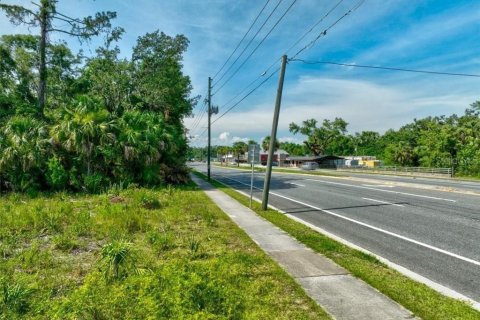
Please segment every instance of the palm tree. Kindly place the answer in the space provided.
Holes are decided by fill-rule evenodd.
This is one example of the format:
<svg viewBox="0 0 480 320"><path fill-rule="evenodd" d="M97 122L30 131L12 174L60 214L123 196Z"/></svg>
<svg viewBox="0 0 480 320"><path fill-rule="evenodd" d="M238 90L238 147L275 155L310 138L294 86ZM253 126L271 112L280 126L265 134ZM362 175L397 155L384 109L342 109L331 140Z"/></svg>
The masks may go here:
<svg viewBox="0 0 480 320"><path fill-rule="evenodd" d="M270 141L270 136L267 136L263 139L262 144L262 148L265 152L269 149ZM278 140L276 140L274 146L274 152L278 150L280 146Z"/></svg>
<svg viewBox="0 0 480 320"><path fill-rule="evenodd" d="M239 166L240 160L240 154L244 154L244 153L248 152L248 146L245 142L241 141L238 141L234 143L232 147L234 152L237 156L237 166Z"/></svg>
<svg viewBox="0 0 480 320"><path fill-rule="evenodd" d="M46 124L32 117L24 116L13 116L5 125L0 135L0 167L0 176L6 177L6 182L12 190L25 191L30 188L36 188L35 185L39 183L37 177L46 161L49 143L48 144Z"/></svg>
<svg viewBox="0 0 480 320"><path fill-rule="evenodd" d="M57 124L51 128L51 135L54 142L64 147L66 151L73 153L77 156L80 163L86 163L88 176L92 173L92 166L95 161L95 157L101 153L101 148L114 142L116 139L114 132L116 125L115 121L110 120L108 111L93 100L87 97L81 97L76 99L75 103L72 107L63 109L56 115L58 118ZM102 163L97 163L98 167L102 166Z"/></svg>
<svg viewBox="0 0 480 320"><path fill-rule="evenodd" d="M228 154L229 148L230 147L224 146L219 146L217 149L217 154L220 155L220 164L223 165L223 157Z"/></svg>

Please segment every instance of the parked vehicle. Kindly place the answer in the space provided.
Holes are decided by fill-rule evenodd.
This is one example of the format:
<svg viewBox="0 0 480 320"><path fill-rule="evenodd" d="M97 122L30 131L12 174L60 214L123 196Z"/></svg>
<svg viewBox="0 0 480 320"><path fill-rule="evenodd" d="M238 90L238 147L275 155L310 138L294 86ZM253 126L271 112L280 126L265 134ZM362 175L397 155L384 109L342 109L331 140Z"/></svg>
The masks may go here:
<svg viewBox="0 0 480 320"><path fill-rule="evenodd" d="M301 169L304 170L313 170L318 169L319 166L317 162L305 162L304 164L303 162Z"/></svg>

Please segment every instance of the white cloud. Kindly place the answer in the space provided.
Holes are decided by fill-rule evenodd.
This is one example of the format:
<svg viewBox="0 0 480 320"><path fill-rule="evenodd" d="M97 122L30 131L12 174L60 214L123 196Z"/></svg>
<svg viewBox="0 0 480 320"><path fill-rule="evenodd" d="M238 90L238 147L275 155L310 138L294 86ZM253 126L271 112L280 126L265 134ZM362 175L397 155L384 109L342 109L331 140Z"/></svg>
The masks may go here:
<svg viewBox="0 0 480 320"><path fill-rule="evenodd" d="M250 140L248 137L242 137L244 138L236 136L232 138L232 142L234 143L235 142L242 141L246 143Z"/></svg>
<svg viewBox="0 0 480 320"><path fill-rule="evenodd" d="M229 140L230 133L228 132L222 132L221 134L220 132L219 139L220 140L226 142L230 141Z"/></svg>
<svg viewBox="0 0 480 320"><path fill-rule="evenodd" d="M303 140L295 137L285 136L284 137L280 137L276 139L280 142L286 142L299 144L303 142Z"/></svg>
<svg viewBox="0 0 480 320"><path fill-rule="evenodd" d="M432 87L424 87L416 88L415 83L409 86L401 85L396 86L379 84L372 81L362 80L348 80L332 78L312 77L303 77L285 89L279 122L278 135L285 141L302 141L302 136L292 136L289 132L288 127L291 122L299 123L312 117L318 120L341 117L349 123L349 131L353 132L365 130L372 130L383 132L391 128L397 129L401 126L417 118L433 115L460 113L476 98L472 95L467 95L457 90L447 91L440 95L431 92ZM273 109L271 105L259 104L248 110L234 110L215 123L213 130L221 132L235 128L235 132L238 136L261 137L270 135ZM437 82L430 85L435 88Z"/></svg>

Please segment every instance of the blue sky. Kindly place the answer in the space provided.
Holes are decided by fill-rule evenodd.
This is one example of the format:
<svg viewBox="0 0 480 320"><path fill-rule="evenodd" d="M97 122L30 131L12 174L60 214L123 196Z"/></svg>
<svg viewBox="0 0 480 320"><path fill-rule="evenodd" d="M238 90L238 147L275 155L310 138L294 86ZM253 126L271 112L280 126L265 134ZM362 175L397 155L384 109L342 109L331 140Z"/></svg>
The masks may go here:
<svg viewBox="0 0 480 320"><path fill-rule="evenodd" d="M322 60L353 64L387 66L460 73L480 74L480 1L474 0L366 0L361 7L336 25L312 47L302 53L299 58L307 60ZM304 137L288 133L288 123L314 118L318 120L342 117L348 122L351 133L363 130L385 131L390 128L396 129L414 119L432 115L462 113L469 104L480 99L480 79L416 74L324 65L309 65L291 61L287 67L278 134L279 140L301 142ZM170 35L185 34L190 40L190 47L184 58L184 72L191 77L195 95L206 93L207 78L215 74L231 53L267 0L136 0L61 0L57 9L66 14L79 17L103 10L117 11L118 17L114 24L125 28L127 32L118 44L125 56L129 56L138 36L158 29ZM220 115L230 106L225 104L280 57L295 41L315 24L337 1L315 0L298 0L282 21L239 72L213 98L213 104L220 106ZM212 126L213 144L230 144L235 141L251 138L259 141L270 132L278 75L274 75L267 83ZM356 4L358 0L343 0L334 12L288 54L292 55ZM253 49L293 0L284 0L246 53ZM52 40L66 39L75 51L82 47L86 54L93 53L101 39L80 46L78 41L53 35ZM2 14L0 18L0 34L29 32L26 28L12 26ZM279 0L271 0L247 39L248 41ZM197 135L203 132L206 125L206 116L191 134ZM191 141L195 145L206 145L205 134ZM0 0L4 3L15 3L31 7L30 1ZM191 129L195 118L187 118L184 123ZM198 117L204 104L199 104L194 112ZM213 91L220 87L221 81Z"/></svg>

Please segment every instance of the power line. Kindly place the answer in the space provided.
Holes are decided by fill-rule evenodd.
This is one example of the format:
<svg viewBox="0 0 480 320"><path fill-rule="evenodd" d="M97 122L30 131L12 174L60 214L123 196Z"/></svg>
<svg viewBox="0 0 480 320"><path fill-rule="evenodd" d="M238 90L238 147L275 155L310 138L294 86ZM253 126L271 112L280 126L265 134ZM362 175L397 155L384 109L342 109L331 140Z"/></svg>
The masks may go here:
<svg viewBox="0 0 480 320"><path fill-rule="evenodd" d="M345 0L340 0L318 21L305 33L294 43L292 44L286 52L287 53L289 52L309 34L326 18ZM251 82L235 96L222 106L222 108L224 107L233 101L244 92L259 79L269 71L280 59L278 59L264 71L262 75L259 76ZM328 28L326 30L330 29L342 19L338 19L337 21ZM362 1L354 7L355 9L359 7L363 1ZM349 14L353 9L348 12L348 13L343 15L342 18ZM321 35L322 34L326 34L326 31L322 31ZM302 50L296 53L297 56Z"/></svg>
<svg viewBox="0 0 480 320"><path fill-rule="evenodd" d="M204 103L203 110L202 108L196 116L194 115L195 120L194 121L192 125L192 131L195 128L199 120L200 115L205 111L205 105Z"/></svg>
<svg viewBox="0 0 480 320"><path fill-rule="evenodd" d="M290 59L290 61L297 61L302 62L306 64L323 64L343 66L352 67L362 68L377 69L395 71L409 72L418 73L431 74L438 75L455 76L472 77L476 77L480 78L480 75L476 74L455 73L423 70L410 69L394 67L373 66L367 65L349 64L336 62L326 61L308 61L300 59Z"/></svg>
<svg viewBox="0 0 480 320"><path fill-rule="evenodd" d="M299 43L309 34L326 18L345 0L340 0L319 20L305 33L294 43L292 44L286 52L287 53L289 52ZM268 72L277 62L281 60L282 59L277 59L260 75L251 82L246 86L236 95L227 102L220 108L222 108L226 106L236 99L236 98L242 94L263 76L268 73Z"/></svg>
<svg viewBox="0 0 480 320"><path fill-rule="evenodd" d="M247 57L243 62L234 72L222 85L214 94L215 94L222 89L245 64L252 56L268 37L288 13L293 6L297 1L298 0L293 0L293 1L287 9L283 14L276 22L260 42ZM271 68L270 66L269 69Z"/></svg>
<svg viewBox="0 0 480 320"><path fill-rule="evenodd" d="M328 27L317 35L317 36L304 47L299 50L294 56L294 58L304 51L312 47L320 37L325 36L327 32L340 22L342 20L360 7L366 0L361 0L344 14ZM229 112L239 105L243 101L255 91L268 81L279 69L278 67L277 69L258 85L250 91L238 101L212 122L212 124L219 120ZM268 33L240 66L214 94L218 92L239 70L253 54L288 12L297 0L294 0L277 22ZM345 0L340 0L318 21L304 34L286 51L287 53L299 43L309 34L326 18ZM275 64L279 60L276 60L272 65L268 67L264 73L256 78L234 97L227 102L223 107L227 105L238 97L259 79L267 73ZM288 60L290 61L294 59L293 58ZM224 75L229 71L228 69ZM217 83L221 80L220 78ZM298 61L299 59L294 60Z"/></svg>
<svg viewBox="0 0 480 320"><path fill-rule="evenodd" d="M219 120L237 106L244 100L254 92L258 89L270 79L280 68L276 68L278 69L276 70L272 73L263 81L258 85L250 91L232 106L228 109L221 115L218 117L213 121L212 120L212 124Z"/></svg>
<svg viewBox="0 0 480 320"><path fill-rule="evenodd" d="M293 0L289 7L287 9L279 19L278 19L274 25L264 37L260 42L247 57L243 62L234 72L217 90L214 94L214 95L224 87L235 75L245 64L256 51L263 43L287 14L297 1L298 0Z"/></svg>
<svg viewBox="0 0 480 320"><path fill-rule="evenodd" d="M336 5L335 5L319 20L305 33L292 45L289 48L286 52L287 53L292 49L299 43L309 34L325 19L345 0L341 0L339 1L338 1Z"/></svg>
<svg viewBox="0 0 480 320"><path fill-rule="evenodd" d="M342 20L355 11L366 1L364 0L360 0L360 1L344 14L328 27L317 35L316 37L305 46L298 51L290 60L296 58L299 54L308 49L314 46L315 44L321 37L326 36L327 32L340 22Z"/></svg>
<svg viewBox="0 0 480 320"><path fill-rule="evenodd" d="M221 108L223 108L229 104L242 94L256 82L261 78L266 75L271 68L279 61L282 59L277 59L273 64L268 67L265 71L252 81L246 86L236 95L227 102L220 107Z"/></svg>
<svg viewBox="0 0 480 320"><path fill-rule="evenodd" d="M207 107L205 107L202 112L200 116L198 117L196 122L192 127L190 131L193 133L197 128L200 124L203 118L206 113L206 111Z"/></svg>
<svg viewBox="0 0 480 320"><path fill-rule="evenodd" d="M249 33L266 7L270 1L271 0L267 0L265 4L252 23L247 31L242 38L233 51L222 66L221 67L215 74L212 78L213 79L219 74L230 60L235 53L238 49L243 41L244 41L246 37Z"/></svg>
<svg viewBox="0 0 480 320"><path fill-rule="evenodd" d="M279 6L283 1L284 0L280 0L270 13L269 15L254 35L247 44L242 51L235 60L230 66L217 81L213 83L213 87L225 77L225 76L231 69L240 58L243 55L250 45L255 39L260 32L272 16Z"/></svg>
<svg viewBox="0 0 480 320"><path fill-rule="evenodd" d="M194 137L193 141L197 140L201 137L206 133L208 128L205 128L203 132L199 135L196 137Z"/></svg>
<svg viewBox="0 0 480 320"><path fill-rule="evenodd" d="M191 131L195 130L195 129L199 124L203 116L206 111L207 107L206 108L206 103L204 100L204 108L200 111L200 115L196 117L196 118L193 124L192 125Z"/></svg>

